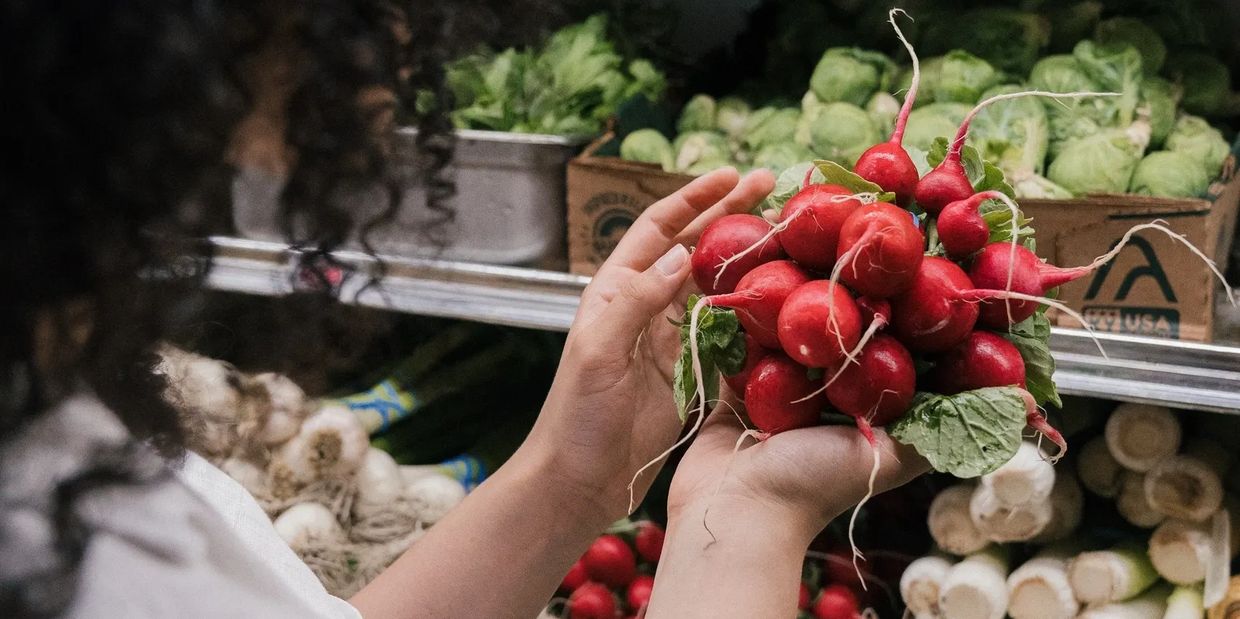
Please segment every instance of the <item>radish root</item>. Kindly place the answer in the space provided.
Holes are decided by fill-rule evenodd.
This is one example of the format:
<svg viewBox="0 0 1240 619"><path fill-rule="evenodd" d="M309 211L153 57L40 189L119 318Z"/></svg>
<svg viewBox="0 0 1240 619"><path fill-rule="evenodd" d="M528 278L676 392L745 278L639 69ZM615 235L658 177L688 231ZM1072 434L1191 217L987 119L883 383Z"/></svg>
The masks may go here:
<svg viewBox="0 0 1240 619"><path fill-rule="evenodd" d="M1054 308L1066 314L1076 320L1088 333L1103 358L1110 359L1092 327L1081 314L1061 302L1053 299L1010 291L978 289L963 291L962 300L969 302L979 302L997 299L1011 299L1028 301Z"/></svg>
<svg viewBox="0 0 1240 619"><path fill-rule="evenodd" d="M895 8L889 11L889 22L895 31L896 35L910 55L912 63L912 78L891 137L890 142L901 143L905 130L910 112L918 91L920 79L920 67L918 57L913 48L895 21L896 14L900 14L913 20L903 9Z"/></svg>
<svg viewBox="0 0 1240 619"><path fill-rule="evenodd" d="M869 419L858 417L856 421L857 428L866 439L871 449L873 460L868 482L866 494L855 507L849 520L848 535L852 556L852 563L863 589L868 591L866 584L859 565L859 560L864 560L864 556L856 545L854 536L856 520L861 508L874 494L874 488L877 475L880 468L880 454L874 434Z"/></svg>
<svg viewBox="0 0 1240 619"><path fill-rule="evenodd" d="M828 326L834 330L841 351L845 351L846 361L855 363L855 352L846 351L846 346L834 312L835 308L834 297L835 288L845 265L849 264L853 265L855 275L855 263L860 251L878 232L875 223L871 222L867 229L848 251L841 255L834 266L830 275L828 289Z"/></svg>
<svg viewBox="0 0 1240 619"><path fill-rule="evenodd" d="M1106 253L1099 256L1088 265L1073 270L1080 269L1084 272L1090 272L1117 257L1136 233L1143 230L1156 230L1164 233L1172 239L1182 244L1205 263L1225 289L1230 304L1235 306L1238 302L1234 291L1214 261L1182 235L1169 228L1165 220L1155 220L1149 223L1137 225L1127 231L1113 249Z"/></svg>

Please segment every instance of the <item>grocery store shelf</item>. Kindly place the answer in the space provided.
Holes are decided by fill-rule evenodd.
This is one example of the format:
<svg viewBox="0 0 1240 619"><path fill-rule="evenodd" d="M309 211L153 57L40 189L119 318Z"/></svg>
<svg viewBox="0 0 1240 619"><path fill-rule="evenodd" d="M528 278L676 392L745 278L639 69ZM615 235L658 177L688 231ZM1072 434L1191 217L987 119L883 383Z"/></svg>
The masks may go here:
<svg viewBox="0 0 1240 619"><path fill-rule="evenodd" d="M361 252L336 252L332 260L340 267L337 298L358 305L408 313L566 332L572 321L581 291L589 281L587 277L534 269L431 260L384 258L385 271L379 279L378 260ZM1109 358L1101 356L1092 340L1083 331L1054 328L1051 343L1058 367L1056 379L1062 393L1157 404L1198 410L1240 413L1240 348L1107 334L1098 336ZM213 239L217 254L207 285L219 290L271 296L288 295L305 286L298 277L299 254L282 244L219 237Z"/></svg>

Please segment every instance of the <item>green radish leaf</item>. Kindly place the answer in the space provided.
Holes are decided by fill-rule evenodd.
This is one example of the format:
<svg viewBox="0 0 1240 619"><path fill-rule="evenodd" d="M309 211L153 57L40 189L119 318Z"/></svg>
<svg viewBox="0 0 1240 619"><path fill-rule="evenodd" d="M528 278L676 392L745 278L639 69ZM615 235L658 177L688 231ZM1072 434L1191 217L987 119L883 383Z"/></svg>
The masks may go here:
<svg viewBox="0 0 1240 619"><path fill-rule="evenodd" d="M708 307L699 312L697 340L700 366L705 383L703 389L708 403L718 398L720 373L731 374L743 368L746 353L744 340L735 312L726 308ZM679 416L683 422L696 401L698 384L694 377L690 341L690 313L700 297L694 294L689 298L684 319L680 324L681 352L673 371L673 390Z"/></svg>
<svg viewBox="0 0 1240 619"><path fill-rule="evenodd" d="M788 200L797 194L802 189L806 173L815 167L813 162L807 161L788 167L778 175L774 189L765 202L766 207L780 212ZM823 183L827 181L821 171L815 170L811 178L811 183Z"/></svg>
<svg viewBox="0 0 1240 619"><path fill-rule="evenodd" d="M868 181L844 167L834 162L825 160L815 160L814 164L823 175L826 183L843 186L855 193L867 193L884 194L883 188L876 184Z"/></svg>
<svg viewBox="0 0 1240 619"><path fill-rule="evenodd" d="M895 440L913 447L928 460L936 471L948 473L960 478L972 478L991 472L1009 460L1016 452L1022 439L1021 434L1026 424L1026 414L1024 401L1018 387L989 387L948 396L918 392L910 409L903 418L889 426L889 433Z"/></svg>
<svg viewBox="0 0 1240 619"><path fill-rule="evenodd" d="M1009 332L1001 335L1014 344L1020 353L1026 369L1026 387L1039 405L1050 404L1060 409L1062 405L1053 377L1055 362L1049 347L1050 323L1043 312L1038 312L1027 319L1010 327Z"/></svg>
<svg viewBox="0 0 1240 619"><path fill-rule="evenodd" d="M1012 237L1012 213L1005 204L998 200L984 200L979 208L979 212L982 216L990 231L989 243L1010 241ZM1018 209L1018 227L1017 234L1019 242L1031 251L1035 249L1034 243L1035 231L1029 224L1033 221Z"/></svg>
<svg viewBox="0 0 1240 619"><path fill-rule="evenodd" d="M983 176L980 182L974 184L975 191L997 190L1011 198L1016 199L1015 191L1006 180L1002 170L988 161L983 161Z"/></svg>

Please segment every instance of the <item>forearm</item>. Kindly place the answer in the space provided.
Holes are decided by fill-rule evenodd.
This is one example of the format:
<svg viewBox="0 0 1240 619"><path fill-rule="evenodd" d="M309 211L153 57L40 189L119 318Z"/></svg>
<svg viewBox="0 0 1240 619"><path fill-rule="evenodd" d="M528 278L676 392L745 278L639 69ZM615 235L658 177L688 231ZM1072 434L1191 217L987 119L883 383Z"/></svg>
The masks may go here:
<svg viewBox="0 0 1240 619"><path fill-rule="evenodd" d="M554 592L563 575L607 524L600 511L582 504L567 487L555 483L545 470L550 465L533 454L521 452L434 527L380 576L350 600L367 619L391 619L415 617L483 617L528 619L537 615Z"/></svg>
<svg viewBox="0 0 1240 619"><path fill-rule="evenodd" d="M686 510L670 522L650 607L646 616L650 619L735 617L787 619L796 615L796 605L803 559L813 534L805 532L806 526L790 515L782 515L766 507L722 505L713 506L703 526L703 505Z"/></svg>

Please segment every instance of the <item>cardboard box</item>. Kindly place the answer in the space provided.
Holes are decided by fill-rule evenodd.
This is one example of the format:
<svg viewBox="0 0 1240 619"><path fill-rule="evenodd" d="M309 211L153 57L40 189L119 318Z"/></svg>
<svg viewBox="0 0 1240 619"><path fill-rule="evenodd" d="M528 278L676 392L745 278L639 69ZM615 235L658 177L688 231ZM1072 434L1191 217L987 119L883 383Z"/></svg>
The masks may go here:
<svg viewBox="0 0 1240 619"><path fill-rule="evenodd" d="M1066 285L1060 290L1060 298L1083 314L1099 331L1200 341L1212 339L1217 282L1205 264L1182 245L1156 230L1140 231L1117 258L1088 277ZM1228 158L1223 173L1210 187L1207 199L1170 199L1128 195L1103 195L1071 200L1020 200L1020 205L1038 231L1038 255L1060 266L1084 265L1111 249L1131 226L1161 219L1222 266L1226 265L1240 204L1240 180L1235 173L1235 156ZM693 177L665 172L654 166L593 155L601 140L569 163L567 184L570 270L579 274L592 275L643 209L687 184ZM1070 316L1057 316L1060 326L1079 326Z"/></svg>

